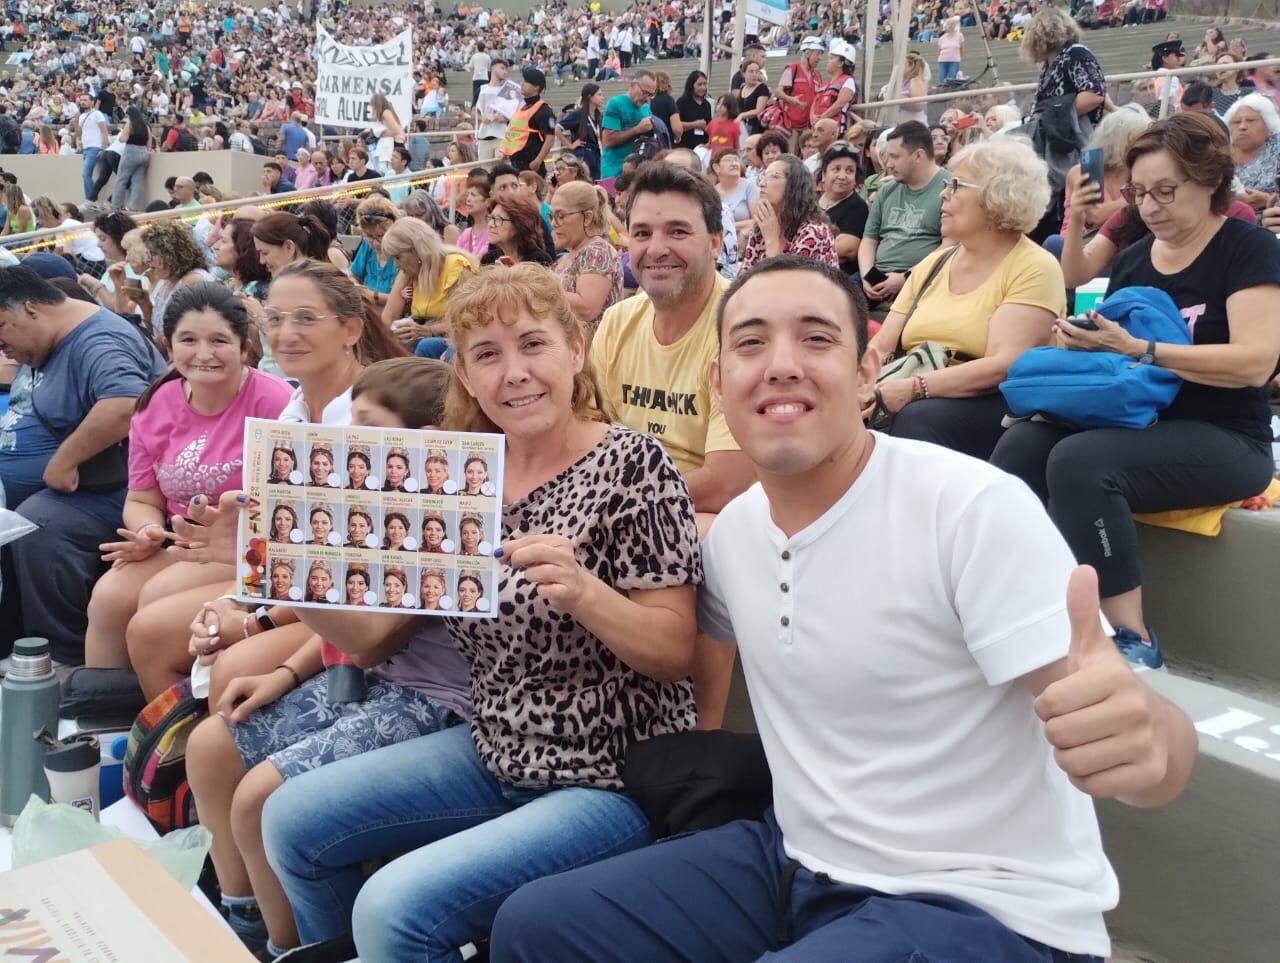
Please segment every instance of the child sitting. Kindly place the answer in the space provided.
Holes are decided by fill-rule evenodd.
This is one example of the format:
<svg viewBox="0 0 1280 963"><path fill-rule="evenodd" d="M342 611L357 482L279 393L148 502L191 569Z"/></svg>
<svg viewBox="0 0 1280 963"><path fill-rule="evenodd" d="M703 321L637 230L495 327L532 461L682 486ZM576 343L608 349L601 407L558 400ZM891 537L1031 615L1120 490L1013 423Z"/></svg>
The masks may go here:
<svg viewBox="0 0 1280 963"><path fill-rule="evenodd" d="M230 925L250 950L278 954L298 941L291 906L266 860L261 840L260 817L266 798L289 778L337 760L461 724L471 713L469 669L439 619L381 613L298 609L296 614L316 633L270 673L232 679L212 705L213 713L195 729L187 746L186 765L201 822L213 832L212 856ZM398 358L371 365L360 374L352 389L352 424L389 428L432 427L440 423L451 370L445 363L431 359ZM383 638L373 655L364 658L367 693L362 701L331 705L321 658L321 639L354 635ZM343 571L344 584L359 573L369 589L367 569Z"/></svg>

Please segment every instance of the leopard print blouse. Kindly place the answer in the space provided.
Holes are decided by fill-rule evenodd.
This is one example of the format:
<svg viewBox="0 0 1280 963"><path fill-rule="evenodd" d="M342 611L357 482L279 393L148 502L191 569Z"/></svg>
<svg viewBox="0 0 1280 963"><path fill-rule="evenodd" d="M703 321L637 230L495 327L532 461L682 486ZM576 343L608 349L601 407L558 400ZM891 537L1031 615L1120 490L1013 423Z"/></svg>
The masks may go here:
<svg viewBox="0 0 1280 963"><path fill-rule="evenodd" d="M486 767L502 781L519 788L570 786L619 789L622 758L629 743L666 733L691 729L696 721L691 682L662 683L634 671L569 615L552 610L523 574L504 565L498 587L498 619L450 620L450 632L471 664L474 742ZM649 436L615 425L589 454L523 499L504 506L503 537L509 539L532 533L563 535L572 542L580 565L620 592L701 583L702 574L693 506L685 482L662 446Z"/></svg>

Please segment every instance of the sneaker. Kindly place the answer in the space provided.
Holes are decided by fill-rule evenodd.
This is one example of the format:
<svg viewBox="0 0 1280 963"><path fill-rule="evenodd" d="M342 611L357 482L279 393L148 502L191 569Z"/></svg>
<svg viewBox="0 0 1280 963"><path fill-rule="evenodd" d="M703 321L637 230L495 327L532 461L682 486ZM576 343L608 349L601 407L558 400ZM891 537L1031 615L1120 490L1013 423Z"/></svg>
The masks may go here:
<svg viewBox="0 0 1280 963"><path fill-rule="evenodd" d="M1163 657L1155 633L1147 626L1149 641L1144 639L1131 629L1120 627L1115 630L1114 640L1120 652L1136 671L1161 670L1165 668Z"/></svg>
<svg viewBox="0 0 1280 963"><path fill-rule="evenodd" d="M267 928L256 901L251 898L228 898L223 896L221 909L229 927L251 953L255 954L265 949L268 938Z"/></svg>

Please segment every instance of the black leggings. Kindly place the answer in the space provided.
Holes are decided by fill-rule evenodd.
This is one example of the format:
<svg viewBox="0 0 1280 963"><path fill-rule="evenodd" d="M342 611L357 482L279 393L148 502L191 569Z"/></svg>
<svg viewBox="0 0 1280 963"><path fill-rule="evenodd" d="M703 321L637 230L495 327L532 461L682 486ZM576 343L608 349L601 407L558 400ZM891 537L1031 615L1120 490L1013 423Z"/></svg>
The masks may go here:
<svg viewBox="0 0 1280 963"><path fill-rule="evenodd" d="M1050 514L1080 563L1092 565L1098 571L1101 597L1110 598L1139 587L1142 583L1134 514L1217 506L1257 495L1267 487L1276 469L1268 443L1202 421L1167 420L1143 430L1099 429L1076 432L1044 423L1022 422L1007 429L991 457L992 464L1023 479L1048 506Z"/></svg>
<svg viewBox="0 0 1280 963"><path fill-rule="evenodd" d="M930 442L984 460L988 460L1002 433L1002 421L1007 411L1002 394L996 393L969 398L950 398L924 399L909 403L895 417L888 433L895 437Z"/></svg>

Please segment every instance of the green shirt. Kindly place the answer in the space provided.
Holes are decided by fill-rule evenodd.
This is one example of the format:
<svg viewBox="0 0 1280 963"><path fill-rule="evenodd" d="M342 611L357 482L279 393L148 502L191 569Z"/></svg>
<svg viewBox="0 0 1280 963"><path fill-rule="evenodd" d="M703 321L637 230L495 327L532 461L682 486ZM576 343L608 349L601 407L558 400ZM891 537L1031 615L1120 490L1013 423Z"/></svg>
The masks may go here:
<svg viewBox="0 0 1280 963"><path fill-rule="evenodd" d="M602 129L620 132L632 129L644 118L651 116L649 104L636 106L627 94L617 94L606 103L601 124ZM615 178L621 173L623 160L633 151L633 140L628 140L617 146L604 148L602 152L601 167L601 179Z"/></svg>
<svg viewBox="0 0 1280 963"><path fill-rule="evenodd" d="M941 240L940 221L942 188L949 176L945 169L940 169L931 181L920 190L913 190L899 182L882 183L871 203L864 236L878 241L874 266L885 273L908 271L940 246Z"/></svg>

